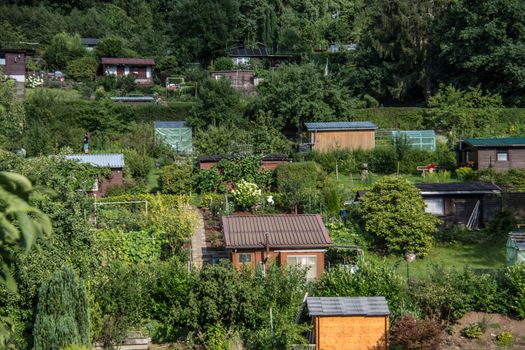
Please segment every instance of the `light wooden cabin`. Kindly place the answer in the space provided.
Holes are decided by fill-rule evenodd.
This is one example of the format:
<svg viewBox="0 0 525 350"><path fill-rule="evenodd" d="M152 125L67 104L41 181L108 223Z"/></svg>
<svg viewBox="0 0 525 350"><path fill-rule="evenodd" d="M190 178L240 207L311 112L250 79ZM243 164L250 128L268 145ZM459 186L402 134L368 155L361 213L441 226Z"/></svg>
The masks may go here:
<svg viewBox="0 0 525 350"><path fill-rule="evenodd" d="M375 148L375 133L377 126L370 122L323 122L319 123L304 123L310 135L310 143L312 151L317 151L324 152L338 149L349 150L369 150Z"/></svg>

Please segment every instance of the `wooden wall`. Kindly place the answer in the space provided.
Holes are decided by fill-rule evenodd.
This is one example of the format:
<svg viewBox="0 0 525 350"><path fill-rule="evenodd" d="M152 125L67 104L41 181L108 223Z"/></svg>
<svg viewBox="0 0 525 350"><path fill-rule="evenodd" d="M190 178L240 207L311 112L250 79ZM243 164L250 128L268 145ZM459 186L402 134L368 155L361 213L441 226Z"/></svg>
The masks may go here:
<svg viewBox="0 0 525 350"><path fill-rule="evenodd" d="M288 252L277 252L270 250L270 264L276 261L278 262L280 266L285 266L288 256L317 256L317 278L320 278L324 270L324 252L308 252L303 250L296 252L286 251ZM240 268L243 266L239 261L239 254L246 253L250 253L252 257L252 261L251 268L255 268L264 258L265 251L262 249L260 250L244 250L232 251L231 255L231 259L233 264L236 268Z"/></svg>
<svg viewBox="0 0 525 350"><path fill-rule="evenodd" d="M525 147L515 147L511 148L508 148L508 161L497 161L497 150L499 149L494 148L486 149L488 148L478 149L476 158L477 164L478 169L483 169L491 167L497 171L504 171L517 168L525 169ZM500 151L505 149L499 148Z"/></svg>
<svg viewBox="0 0 525 350"><path fill-rule="evenodd" d="M312 150L319 151L329 151L335 149L355 150L359 149L368 150L375 148L375 130L347 130L345 131L317 131L311 132L311 136Z"/></svg>
<svg viewBox="0 0 525 350"><path fill-rule="evenodd" d="M388 316L324 316L324 317L314 317L316 349L329 350L367 350L379 345L384 344L384 349L387 350L387 340L389 323Z"/></svg>

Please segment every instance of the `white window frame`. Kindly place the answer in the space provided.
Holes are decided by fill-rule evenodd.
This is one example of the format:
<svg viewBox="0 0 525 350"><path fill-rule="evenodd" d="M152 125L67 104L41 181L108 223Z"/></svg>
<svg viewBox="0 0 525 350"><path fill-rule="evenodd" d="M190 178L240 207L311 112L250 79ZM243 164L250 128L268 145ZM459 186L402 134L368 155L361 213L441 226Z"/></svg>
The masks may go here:
<svg viewBox="0 0 525 350"><path fill-rule="evenodd" d="M317 266L318 260L316 255L290 255L286 257L286 265L290 267L305 268L306 270L306 278L308 281L317 279ZM290 260L296 260L294 262ZM313 259L313 264L312 262Z"/></svg>
<svg viewBox="0 0 525 350"><path fill-rule="evenodd" d="M252 253L238 253L238 262L243 265L246 264L247 264L251 265L253 260ZM242 261L242 258L240 257L249 257L249 261Z"/></svg>
<svg viewBox="0 0 525 350"><path fill-rule="evenodd" d="M443 197L429 197L431 198L426 198L424 199L425 205L425 212L428 213L439 216L445 216L444 199Z"/></svg>
<svg viewBox="0 0 525 350"><path fill-rule="evenodd" d="M497 156L497 161L499 161L504 162L509 161L509 154L508 150L498 150L497 152L496 150ZM499 158L501 157L499 156L505 156L503 157Z"/></svg>

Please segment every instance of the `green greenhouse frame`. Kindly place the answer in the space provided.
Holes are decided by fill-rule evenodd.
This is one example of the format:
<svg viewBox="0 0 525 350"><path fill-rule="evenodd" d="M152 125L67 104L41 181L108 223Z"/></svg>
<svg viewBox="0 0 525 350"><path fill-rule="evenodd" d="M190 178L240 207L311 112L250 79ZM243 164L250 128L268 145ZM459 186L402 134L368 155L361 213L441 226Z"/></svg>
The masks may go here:
<svg viewBox="0 0 525 350"><path fill-rule="evenodd" d="M403 130L401 131L392 131L392 139L394 142L400 137L406 137L410 145L414 148L423 150L436 151L436 135L434 130Z"/></svg>
<svg viewBox="0 0 525 350"><path fill-rule="evenodd" d="M507 241L506 248L506 255L507 265L512 265L516 263L525 261L525 232L511 232Z"/></svg>
<svg viewBox="0 0 525 350"><path fill-rule="evenodd" d="M178 153L186 154L190 154L193 150L192 145L192 129L186 126L186 123L183 121L154 121L155 136L157 140L161 140L167 143L172 149Z"/></svg>

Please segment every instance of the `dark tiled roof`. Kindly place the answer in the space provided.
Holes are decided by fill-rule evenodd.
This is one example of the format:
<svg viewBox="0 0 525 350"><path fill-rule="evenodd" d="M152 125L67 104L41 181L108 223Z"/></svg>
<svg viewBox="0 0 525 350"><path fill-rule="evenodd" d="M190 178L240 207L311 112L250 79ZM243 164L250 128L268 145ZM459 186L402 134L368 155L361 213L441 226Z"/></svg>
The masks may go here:
<svg viewBox="0 0 525 350"><path fill-rule="evenodd" d="M387 302L384 297L308 297L306 301L310 317L311 316L382 316L386 316L390 314Z"/></svg>
<svg viewBox="0 0 525 350"><path fill-rule="evenodd" d="M234 47L230 49L230 57L267 57L268 55L267 49L265 47L257 48L256 48Z"/></svg>
<svg viewBox="0 0 525 350"><path fill-rule="evenodd" d="M419 183L415 184L420 190L423 195L437 193L435 194L448 193L469 193L473 194L490 193L500 193L501 189L496 185L491 183L479 182L456 182L452 183Z"/></svg>
<svg viewBox="0 0 525 350"><path fill-rule="evenodd" d="M163 128L182 128L186 127L186 122L184 121L155 121L154 124L154 128L158 129Z"/></svg>
<svg viewBox="0 0 525 350"><path fill-rule="evenodd" d="M155 61L153 59L141 58L118 58L105 57L101 58L101 63L105 65L110 64L115 64L134 65L155 65Z"/></svg>
<svg viewBox="0 0 525 350"><path fill-rule="evenodd" d="M511 146L525 146L525 137L511 137L507 138L468 138L464 140L464 142L471 145L475 147L488 147Z"/></svg>
<svg viewBox="0 0 525 350"><path fill-rule="evenodd" d="M271 248L319 248L331 246L331 241L323 222L319 214L304 214L296 215L279 214L275 215L226 216L222 217L226 248L264 248L265 234L269 233L269 243Z"/></svg>
<svg viewBox="0 0 525 350"><path fill-rule="evenodd" d="M312 122L304 123L308 131L327 130L374 130L378 128L376 125L371 122L367 121L362 121L352 122L349 121L345 122Z"/></svg>

